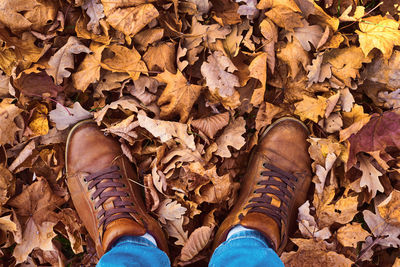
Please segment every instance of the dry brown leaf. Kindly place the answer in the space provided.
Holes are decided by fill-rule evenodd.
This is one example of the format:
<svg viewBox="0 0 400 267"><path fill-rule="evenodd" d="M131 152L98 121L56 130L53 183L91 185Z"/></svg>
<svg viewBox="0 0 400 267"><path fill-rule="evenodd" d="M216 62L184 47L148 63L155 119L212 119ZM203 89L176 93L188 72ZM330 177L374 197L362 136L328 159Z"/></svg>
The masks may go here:
<svg viewBox="0 0 400 267"><path fill-rule="evenodd" d="M103 76L101 80L97 85L95 89L95 93L102 97L104 97L103 91L110 91L116 89L120 89L123 87L124 81L128 80L130 77L128 74L124 73L115 73L109 72Z"/></svg>
<svg viewBox="0 0 400 267"><path fill-rule="evenodd" d="M323 30L320 26L316 25L309 25L307 21L303 21L304 26L297 28L294 29L294 35L306 52L311 50L310 42L314 47L315 48L317 48L323 36Z"/></svg>
<svg viewBox="0 0 400 267"><path fill-rule="evenodd" d="M127 47L115 44L112 44L104 49L103 54L101 66L103 68L109 70L113 72L125 72L129 74L133 80L138 79L141 72L147 72L147 68L145 64L141 59L140 55L134 47L131 49L127 48ZM104 54L109 55L108 57L104 57Z"/></svg>
<svg viewBox="0 0 400 267"><path fill-rule="evenodd" d="M82 107L79 102L75 102L72 108L65 107L57 103L57 107L49 113L50 120L56 123L56 128L59 130L63 130L76 123L82 120L87 119L92 117L92 114L86 110L82 108Z"/></svg>
<svg viewBox="0 0 400 267"><path fill-rule="evenodd" d="M313 216L310 215L310 204L308 200L303 204L303 205L299 207L298 212L298 223L299 229L303 236L310 238L314 238L317 240L324 240L330 238L331 234L331 233L328 227L326 227L320 230L318 227L316 222Z"/></svg>
<svg viewBox="0 0 400 267"><path fill-rule="evenodd" d="M137 121L132 121L135 119L135 115L132 115L127 118L104 129L102 130L106 133L111 133L121 137L127 141L131 144L133 144L135 139L137 136L136 132L132 130L139 126L139 122Z"/></svg>
<svg viewBox="0 0 400 267"><path fill-rule="evenodd" d="M319 117L323 117L325 113L325 110L327 106L327 99L319 95L317 99L312 97L306 96L304 96L302 101L299 102L294 105L296 109L294 113L299 116L302 121L309 119L317 123Z"/></svg>
<svg viewBox="0 0 400 267"><path fill-rule="evenodd" d="M350 112L343 112L343 118L344 126L348 128L346 128L340 131L340 141L342 141L346 140L352 135L358 132L364 125L368 123L371 117L369 114L365 113L363 107L359 105L355 104Z"/></svg>
<svg viewBox="0 0 400 267"><path fill-rule="evenodd" d="M73 54L86 53L91 53L90 49L85 46L74 36L70 36L66 44L62 47L49 59L48 64L49 67L46 70L47 74L53 77L56 84L59 85L62 83L64 78L68 78L72 73L66 69L74 69L74 59Z"/></svg>
<svg viewBox="0 0 400 267"><path fill-rule="evenodd" d="M98 125L100 125L104 117L109 109L119 109L117 108L126 109L132 111L136 113L138 112L138 107L140 107L140 105L134 98L130 97L123 97L118 100L111 103L105 106L100 110L94 113L94 118Z"/></svg>
<svg viewBox="0 0 400 267"><path fill-rule="evenodd" d="M301 11L294 1L290 0L282 1L277 0L273 1L265 0L267 1L260 1L257 6L258 9L272 8L266 12L265 15L281 28L288 30L292 30L297 27L303 27L302 17L300 13Z"/></svg>
<svg viewBox="0 0 400 267"><path fill-rule="evenodd" d="M348 224L338 229L337 234L337 238L340 244L341 244L346 247L350 247L357 248L357 246L358 242L365 241L366 238L370 235L367 231L362 228L360 223L351 223L353 224Z"/></svg>
<svg viewBox="0 0 400 267"><path fill-rule="evenodd" d="M166 220L172 221L180 219L185 213L187 209L180 204L176 201L174 201L171 199L164 199L160 204L156 212L161 223L166 224Z"/></svg>
<svg viewBox="0 0 400 267"><path fill-rule="evenodd" d="M321 227L329 226L335 222L343 224L349 223L358 212L357 209L358 203L357 196L347 197L348 198L341 197L333 204L331 204L335 196L335 190L332 185L324 188L324 192L322 198L318 197L315 193L313 204L316 208L316 212L317 216L318 224Z"/></svg>
<svg viewBox="0 0 400 267"><path fill-rule="evenodd" d="M305 51L296 38L294 38L292 42L287 44L286 45L285 47L281 48L279 52L277 53L277 57L287 64L288 64L289 68L289 76L293 78L295 78L300 71L301 69L300 64L305 69L310 63L310 58L308 52Z"/></svg>
<svg viewBox="0 0 400 267"><path fill-rule="evenodd" d="M1 113L0 122L0 145L8 144L13 142L15 138L15 134L19 129L17 125L15 124L14 119L23 111L14 104L12 104L13 100L13 99L9 98L5 98L0 104L0 115Z"/></svg>
<svg viewBox="0 0 400 267"><path fill-rule="evenodd" d="M229 114L230 113L227 112L223 113L204 118L195 120L194 119L191 123L192 126L200 130L210 138L213 139L215 134L229 123Z"/></svg>
<svg viewBox="0 0 400 267"><path fill-rule="evenodd" d="M156 79L145 76L140 76L139 79L135 80L134 83L134 87L128 87L130 93L141 101L143 104L148 105L153 102L157 99L157 96L153 94L156 93L159 85L159 83Z"/></svg>
<svg viewBox="0 0 400 267"><path fill-rule="evenodd" d="M259 106L264 100L264 94L266 89L267 69L267 57L268 57L267 53L263 52L261 52L253 59L249 66L249 70L250 72L249 77L251 77L257 79L261 84L262 85L255 88L251 97L250 103L254 106Z"/></svg>
<svg viewBox="0 0 400 267"><path fill-rule="evenodd" d="M195 150L194 135L187 135L187 125L185 124L174 122L158 120L147 117L143 111L140 111L138 114L139 125L147 130L155 137L159 137L161 142L165 142L169 140L173 137L177 138L183 144L193 151Z"/></svg>
<svg viewBox="0 0 400 267"><path fill-rule="evenodd" d="M9 168L9 170L15 173L24 170L22 169L17 169L18 165L19 166L27 159L32 155L33 151L36 147L35 140L31 140L21 151L16 158L12 163Z"/></svg>
<svg viewBox="0 0 400 267"><path fill-rule="evenodd" d="M114 28L122 32L128 36L132 36L136 34L154 19L158 17L159 14L156 8L151 4L147 4L146 1L128 0L119 0L115 1L105 0L101 0L104 8L104 12L106 16L106 21Z"/></svg>
<svg viewBox="0 0 400 267"><path fill-rule="evenodd" d="M85 59L81 63L77 70L72 76L72 81L75 88L84 92L90 84L99 81L100 77L101 61L102 53L106 46L96 42L92 42L89 48L94 53L86 55Z"/></svg>
<svg viewBox="0 0 400 267"><path fill-rule="evenodd" d="M312 239L290 239L299 247L298 251L284 252L281 257L282 260L285 266L295 267L310 266L314 267L325 266L350 267L354 263L343 255L327 249L328 245L323 241L319 241L317 242Z"/></svg>
<svg viewBox="0 0 400 267"><path fill-rule="evenodd" d="M8 169L1 165L0 166L0 214L4 213L3 212L3 206L10 198L12 196L15 194L16 182L16 180Z"/></svg>
<svg viewBox="0 0 400 267"><path fill-rule="evenodd" d="M359 159L360 165L359 169L362 171L362 174L360 182L360 186L361 188L366 186L373 197L375 197L377 192L377 191L382 192L384 192L384 188L381 183L378 177L382 175L382 173L377 170L371 163L371 158L368 157L363 155L359 155Z"/></svg>
<svg viewBox="0 0 400 267"><path fill-rule="evenodd" d="M34 183L27 188L19 195L9 201L9 205L16 208L16 212L20 217L25 219L22 242L15 247L13 254L18 264L25 261L31 251L35 248L40 248L43 250L53 250L52 239L57 235L53 232L53 228L56 224L58 220L58 215L52 211L62 205L65 201L54 194L46 180L42 178L38 178L38 181Z"/></svg>
<svg viewBox="0 0 400 267"><path fill-rule="evenodd" d="M210 238L212 234L213 230L213 227L203 226L194 230L190 235L187 241L183 247L181 251L180 260L184 261L188 261L190 260L195 256L210 242Z"/></svg>
<svg viewBox="0 0 400 267"><path fill-rule="evenodd" d="M386 222L392 225L399 227L400 225L400 192L397 190L393 190L388 197L377 206L377 209L381 217L385 219Z"/></svg>
<svg viewBox="0 0 400 267"><path fill-rule="evenodd" d="M181 218L173 221L167 221L167 223L165 227L166 231L170 237L173 237L177 239L178 240L174 242L175 245L179 245L182 246L187 242L188 238L188 232L183 230L183 223L185 218L183 215Z"/></svg>
<svg viewBox="0 0 400 267"><path fill-rule="evenodd" d="M222 100L222 103L227 106L233 108L237 107L240 103L239 102L239 95L235 88L240 86L238 77L231 73L238 69L233 65L230 59L223 55L223 52L217 51L207 57L207 63L206 61L202 64L201 69L202 76L206 79L206 83L211 94L216 98Z"/></svg>
<svg viewBox="0 0 400 267"><path fill-rule="evenodd" d="M262 103L257 113L257 115L255 121L255 127L257 131L258 131L262 130L260 129L271 124L273 119L278 117L283 114L284 114L284 110L281 108L270 103L266 102L265 102L263 103Z"/></svg>
<svg viewBox="0 0 400 267"><path fill-rule="evenodd" d="M363 213L364 219L368 226L374 237L379 238L375 243L386 247L400 247L400 240L398 237L400 234L400 229L398 226L394 226L389 224L380 216L378 212L375 214L368 210L364 210Z"/></svg>
<svg viewBox="0 0 400 267"><path fill-rule="evenodd" d="M180 122L186 122L188 118L190 112L193 105L199 96L201 91L203 87L199 85L190 84L179 70L178 70L176 74L173 74L168 71L166 71L156 76L156 79L161 82L168 84L159 98L157 102L161 109L160 118L171 118L176 115L180 115Z"/></svg>
<svg viewBox="0 0 400 267"><path fill-rule="evenodd" d="M87 25L87 31L91 31L95 34L99 34L101 33L99 23L100 19L104 18L103 7L103 5L98 1L100 0L86 0L82 7L90 18L90 20Z"/></svg>
<svg viewBox="0 0 400 267"><path fill-rule="evenodd" d="M218 148L214 155L227 158L231 157L231 153L228 146L232 147L238 150L245 144L245 138L241 136L246 132L245 127L246 123L242 116L238 118L231 122L231 124L226 127L220 137L216 141Z"/></svg>
<svg viewBox="0 0 400 267"><path fill-rule="evenodd" d="M169 41L164 43L157 44L154 46L150 46L147 51L143 56L143 59L146 63L150 71L162 71L166 70L170 73L176 73L175 61L176 57L175 49L175 45Z"/></svg>

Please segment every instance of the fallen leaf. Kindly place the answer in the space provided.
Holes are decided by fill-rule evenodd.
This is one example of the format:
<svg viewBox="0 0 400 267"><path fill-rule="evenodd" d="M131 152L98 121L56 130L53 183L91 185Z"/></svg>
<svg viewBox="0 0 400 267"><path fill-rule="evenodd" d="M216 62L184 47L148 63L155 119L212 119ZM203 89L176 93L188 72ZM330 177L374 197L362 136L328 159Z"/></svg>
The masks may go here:
<svg viewBox="0 0 400 267"><path fill-rule="evenodd" d="M132 121L135 119L135 115L132 115L118 123L112 125L102 130L106 133L110 133L114 134L123 138L131 144L133 144L135 139L136 137L137 139L137 133L132 130L139 126L139 122L137 121Z"/></svg>
<svg viewBox="0 0 400 267"><path fill-rule="evenodd" d="M348 160L346 169L349 170L356 162L356 156L358 152L364 152L383 151L387 147L393 146L399 148L400 146L397 130L398 131L399 127L398 127L400 120L400 115L394 112L385 112L381 115L373 115L367 124L359 131L348 139L350 143L349 159Z"/></svg>
<svg viewBox="0 0 400 267"><path fill-rule="evenodd" d="M317 48L323 35L323 30L320 26L316 25L309 25L307 21L303 20L303 26L298 28L294 28L294 35L306 52L311 50L310 42L314 47L315 48Z"/></svg>
<svg viewBox="0 0 400 267"><path fill-rule="evenodd" d="M176 56L175 49L175 44L168 42L164 43L161 43L154 46L150 46L147 51L143 56L143 59L146 63L150 71L162 71L166 70L170 73L176 73L175 60Z"/></svg>
<svg viewBox="0 0 400 267"><path fill-rule="evenodd" d="M203 226L194 230L190 235L187 241L184 245L181 251L180 260L184 261L188 261L190 260L200 252L209 242L213 231L213 227Z"/></svg>
<svg viewBox="0 0 400 267"><path fill-rule="evenodd" d="M346 197L341 197L333 204L331 204L335 196L335 190L333 186L325 187L324 192L322 198L315 194L313 204L316 209L318 224L320 227L324 227L329 226L335 222L345 224L351 221L358 212L357 209L358 203L357 196Z"/></svg>
<svg viewBox="0 0 400 267"><path fill-rule="evenodd" d="M62 91L63 91L63 87L58 85L54 84L53 79L43 71L38 70L38 72L29 73L29 74L25 73L21 73L19 77L13 80L13 86L23 93L28 96L41 96L44 94L50 94L50 96L55 97Z"/></svg>
<svg viewBox="0 0 400 267"><path fill-rule="evenodd" d="M47 74L54 78L55 84L60 85L63 81L63 79L68 77L72 74L68 69L74 69L74 59L73 54L85 53L90 54L91 50L85 46L74 36L70 36L66 44L62 47L49 59L48 63L49 67L46 70Z"/></svg>
<svg viewBox="0 0 400 267"><path fill-rule="evenodd" d="M400 192L397 190L393 190L388 197L377 206L377 209L380 215L385 221L391 225L399 227L400 225L400 211L399 207L400 203Z"/></svg>
<svg viewBox="0 0 400 267"><path fill-rule="evenodd" d="M77 71L72 74L72 81L75 88L84 92L90 84L100 80L100 76L101 62L102 53L106 46L96 42L92 42L89 48L93 53L86 55L86 56L79 66Z"/></svg>
<svg viewBox="0 0 400 267"><path fill-rule="evenodd" d="M312 239L291 239L299 248L297 251L285 252L281 255L281 259L285 265L289 267L314 266L333 266L348 267L352 266L353 262L349 259L344 256L333 251L329 251L327 244L323 241L316 241Z"/></svg>
<svg viewBox="0 0 400 267"><path fill-rule="evenodd" d="M288 64L289 68L289 76L293 78L295 78L300 71L302 66L304 70L310 63L310 59L308 54L303 48L297 40L298 39L293 39L293 41L289 43L284 47L279 50L281 51L277 53L277 57L287 64Z"/></svg>
<svg viewBox="0 0 400 267"><path fill-rule="evenodd" d="M95 34L99 34L101 33L99 23L100 19L104 18L103 7L103 5L98 1L100 0L86 0L82 7L90 18L90 20L87 25L87 30L91 31Z"/></svg>
<svg viewBox="0 0 400 267"><path fill-rule="evenodd" d="M180 219L185 213L187 209L186 208L181 206L177 201L172 201L172 199L164 199L160 204L156 212L158 216L158 219L164 224L166 224L166 220L172 221Z"/></svg>
<svg viewBox="0 0 400 267"><path fill-rule="evenodd" d="M331 234L331 233L328 227L326 227L320 230L318 227L316 222L313 216L310 215L310 204L308 200L298 208L298 223L299 229L303 236L311 238L314 238L318 240L324 240L330 238Z"/></svg>
<svg viewBox="0 0 400 267"><path fill-rule="evenodd" d="M144 104L147 105L153 102L157 99L157 96L153 94L156 93L159 85L159 83L156 79L144 76L140 76L139 79L134 81L134 87L130 87L130 93L137 98Z"/></svg>
<svg viewBox="0 0 400 267"><path fill-rule="evenodd" d="M147 117L143 111L138 112L138 119L140 127L142 127L149 131L155 138L159 137L161 142L165 142L175 137L193 151L195 150L194 135L187 135L187 125L185 124L174 122L158 120Z"/></svg>
<svg viewBox="0 0 400 267"><path fill-rule="evenodd" d="M195 120L194 119L191 123L192 126L200 130L210 138L213 139L215 134L220 130L224 128L229 122L229 114L230 113L227 112L223 113L204 118Z"/></svg>
<svg viewBox="0 0 400 267"><path fill-rule="evenodd" d="M207 57L207 62L204 62L201 67L201 72L206 81L207 86L211 94L215 96L218 100L219 97L228 106L233 108L238 106L238 99L239 95L235 88L240 86L238 77L231 73L237 69L233 64L230 59L223 55L223 52L217 51Z"/></svg>
<svg viewBox="0 0 400 267"><path fill-rule="evenodd" d="M58 220L57 215L53 210L62 205L65 201L54 194L46 180L42 178L38 178L38 181L34 183L27 188L19 195L9 201L9 205L16 208L16 212L20 217L25 218L25 225L21 244L17 244L12 255L16 258L17 263L23 262L34 248L39 248L43 250L53 250L52 240L56 235L53 230Z"/></svg>
<svg viewBox="0 0 400 267"><path fill-rule="evenodd" d="M31 11L40 4L34 0L27 0L29 1L21 0L16 1L12 0L4 0L6 1L1 1L0 6L0 22L4 24L8 27L13 31L18 32L22 31L27 30L32 26L32 22L30 22L25 16L24 18L23 12Z"/></svg>
<svg viewBox="0 0 400 267"><path fill-rule="evenodd" d="M38 136L45 135L47 134L49 130L49 126L47 118L48 110L48 108L43 104L38 104L35 108L33 113L32 116L30 124L29 122L29 127L33 132L34 136Z"/></svg>
<svg viewBox="0 0 400 267"><path fill-rule="evenodd" d="M302 101L299 102L295 104L295 114L299 116L302 121L309 119L317 123L318 121L318 117L323 117L325 113L325 110L327 106L327 99L319 95L317 99L312 97L306 96L304 96Z"/></svg>
<svg viewBox="0 0 400 267"><path fill-rule="evenodd" d="M359 22L360 31L355 30L359 37L360 46L365 55L368 56L369 52L374 48L379 49L382 53L385 59L389 59L392 53L393 46L400 45L400 32L398 29L400 24L395 20L378 15L366 18Z"/></svg>
<svg viewBox="0 0 400 267"><path fill-rule="evenodd" d="M128 74L124 73L116 73L108 72L110 73L105 74L101 80L97 85L95 89L95 92L99 95L103 97L104 97L103 91L110 91L116 89L120 89L123 87L124 81L128 80L130 77Z"/></svg>
<svg viewBox="0 0 400 267"><path fill-rule="evenodd" d="M180 122L184 122L187 120L192 107L198 98L203 87L199 85L190 84L179 70L178 70L176 74L173 74L168 71L166 71L156 76L156 79L161 82L168 84L159 98L157 102L161 109L160 118L170 118L176 115L180 115Z"/></svg>
<svg viewBox="0 0 400 267"><path fill-rule="evenodd" d="M0 212L2 215L3 211L3 206L15 193L16 184L16 180L9 170L3 166L0 165Z"/></svg>
<svg viewBox="0 0 400 267"><path fill-rule="evenodd" d="M130 0L126 1L122 0L113 1L105 0L101 0L104 8L104 12L106 16L106 20L112 27L128 36L133 36L137 33L142 29L154 19L158 17L159 14L156 8L151 4L147 4L146 2L134 0Z"/></svg>
<svg viewBox="0 0 400 267"><path fill-rule="evenodd" d="M274 0L276 1L260 1L257 6L258 9L263 9L272 8L266 12L265 15L281 28L288 30L292 30L297 27L302 27L303 25L301 11L294 1L290 0L286 1L280 1Z"/></svg>
<svg viewBox="0 0 400 267"><path fill-rule="evenodd" d="M323 63L323 56L322 54L318 54L316 58L312 60L312 64L305 67L308 72L307 76L308 78L308 86L310 86L314 83L320 83L327 79L331 78L332 74L331 70L331 66L329 63L325 64L321 64Z"/></svg>
<svg viewBox="0 0 400 267"><path fill-rule="evenodd" d="M0 145L11 143L15 140L15 134L19 129L19 127L15 124L14 119L23 111L14 104L12 104L13 100L14 99L8 98L4 98L0 104Z"/></svg>
<svg viewBox="0 0 400 267"><path fill-rule="evenodd" d="M94 118L98 125L100 126L101 123L108 110L113 109L117 109L119 108L124 109L135 112L136 113L138 112L138 108L140 105L134 98L125 96L119 99L118 100L106 105L100 110L94 113Z"/></svg>
<svg viewBox="0 0 400 267"><path fill-rule="evenodd" d="M400 234L400 229L399 227L388 224L378 213L374 214L374 213L368 210L364 210L363 213L364 219L374 237L379 239L374 243L387 247L400 247L400 240L398 237Z"/></svg>
<svg viewBox="0 0 400 267"><path fill-rule="evenodd" d="M255 121L255 127L257 131L261 131L261 128L265 127L271 124L273 119L279 117L279 114L280 115L284 114L284 110L281 108L270 103L266 102L262 103L257 113L257 115Z"/></svg>
<svg viewBox="0 0 400 267"><path fill-rule="evenodd" d="M383 92L379 92L378 96L380 100L384 101L386 107L396 109L400 108L400 89L398 89L390 93L386 92L388 91Z"/></svg>
<svg viewBox="0 0 400 267"><path fill-rule="evenodd" d="M371 117L369 114L364 113L364 110L362 106L355 104L350 112L343 112L343 116L344 126L348 126L348 127L340 131L340 141L343 141L349 139L349 137L358 132L364 125L368 123Z"/></svg>
<svg viewBox="0 0 400 267"><path fill-rule="evenodd" d="M242 136L246 131L245 127L246 123L242 116L238 118L229 124L224 130L220 137L216 141L218 148L214 155L227 158L231 157L231 153L228 146L232 147L238 150L245 144L245 140Z"/></svg>
<svg viewBox="0 0 400 267"><path fill-rule="evenodd" d="M384 192L384 188L380 182L379 177L383 174L377 170L371 163L371 159L370 158L363 155L359 155L360 169L362 172L362 176L360 182L360 187L367 187L369 192L372 194L372 198L376 196L377 191L382 192Z"/></svg>
<svg viewBox="0 0 400 267"><path fill-rule="evenodd" d="M346 247L350 247L357 248L357 246L358 242L365 241L366 238L370 235L367 231L362 228L360 223L351 223L353 224L348 224L338 229L337 234L337 238L340 244L341 244Z"/></svg>
<svg viewBox="0 0 400 267"><path fill-rule="evenodd" d="M57 107L49 113L50 120L55 123L56 123L56 128L59 130L63 130L76 123L82 120L87 119L92 117L91 113L82 108L79 102L75 102L72 108L65 107L60 104L57 103Z"/></svg>
<svg viewBox="0 0 400 267"><path fill-rule="evenodd" d="M188 232L183 230L183 222L185 217L183 215L182 217L176 220L172 221L167 221L167 223L165 227L166 231L170 237L173 237L177 239L178 240L174 242L175 245L182 246L187 242L188 238Z"/></svg>

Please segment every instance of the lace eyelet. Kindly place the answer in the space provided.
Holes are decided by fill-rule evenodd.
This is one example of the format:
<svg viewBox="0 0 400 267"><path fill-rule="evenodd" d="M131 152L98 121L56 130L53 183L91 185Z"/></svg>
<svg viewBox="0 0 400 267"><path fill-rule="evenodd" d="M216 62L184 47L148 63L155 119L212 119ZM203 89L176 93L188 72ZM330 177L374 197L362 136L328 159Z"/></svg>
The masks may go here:
<svg viewBox="0 0 400 267"><path fill-rule="evenodd" d="M94 201L94 199L95 198L91 197L91 200Z"/></svg>
<svg viewBox="0 0 400 267"><path fill-rule="evenodd" d="M86 183L87 183L87 179L85 178L82 180Z"/></svg>
<svg viewBox="0 0 400 267"><path fill-rule="evenodd" d="M124 178L123 177L120 173L119 178L120 179Z"/></svg>
<svg viewBox="0 0 400 267"><path fill-rule="evenodd" d="M123 188L126 188L126 186L127 185L123 184Z"/></svg>

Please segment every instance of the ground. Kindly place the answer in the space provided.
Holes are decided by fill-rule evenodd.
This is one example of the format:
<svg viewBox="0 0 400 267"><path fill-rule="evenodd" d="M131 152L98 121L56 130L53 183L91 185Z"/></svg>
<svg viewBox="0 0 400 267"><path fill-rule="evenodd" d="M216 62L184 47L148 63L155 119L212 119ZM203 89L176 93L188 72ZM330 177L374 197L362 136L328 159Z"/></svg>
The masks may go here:
<svg viewBox="0 0 400 267"><path fill-rule="evenodd" d="M312 159L313 181L307 200L299 209L298 226L281 257L287 266L352 266L400 266L400 212L400 75L400 59L399 0L349 0L185 0L114 0L1 0L0 5L0 162L0 221L1 265L37 266L41 265L68 266L96 264L97 260L92 242L75 211L66 185L64 152L66 137L71 126L83 119L93 118L104 132L118 139L123 152L138 169L148 211L159 221L168 237L173 265L205 266L209 260L214 233L236 200L250 151L258 143L258 134L275 120L284 116L293 116L303 121L310 130L309 153Z"/></svg>

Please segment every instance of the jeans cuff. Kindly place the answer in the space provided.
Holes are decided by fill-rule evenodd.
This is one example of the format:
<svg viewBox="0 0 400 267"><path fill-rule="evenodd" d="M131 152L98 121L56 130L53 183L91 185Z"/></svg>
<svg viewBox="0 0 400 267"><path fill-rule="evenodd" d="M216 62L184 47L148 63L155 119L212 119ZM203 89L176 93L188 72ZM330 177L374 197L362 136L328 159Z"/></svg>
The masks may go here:
<svg viewBox="0 0 400 267"><path fill-rule="evenodd" d="M231 241L244 238L253 238L258 240L266 245L267 247L272 248L272 247L266 237L259 232L259 231L251 229L247 229L249 230L244 230L236 233L229 237L225 242L229 243Z"/></svg>
<svg viewBox="0 0 400 267"><path fill-rule="evenodd" d="M133 244L142 246L158 248L152 242L145 238L141 236L122 236L124 237L119 238L112 247L121 246L129 244Z"/></svg>

